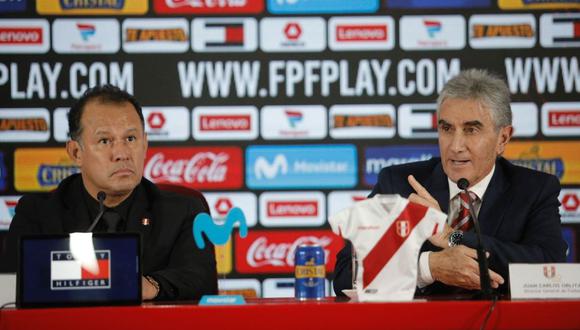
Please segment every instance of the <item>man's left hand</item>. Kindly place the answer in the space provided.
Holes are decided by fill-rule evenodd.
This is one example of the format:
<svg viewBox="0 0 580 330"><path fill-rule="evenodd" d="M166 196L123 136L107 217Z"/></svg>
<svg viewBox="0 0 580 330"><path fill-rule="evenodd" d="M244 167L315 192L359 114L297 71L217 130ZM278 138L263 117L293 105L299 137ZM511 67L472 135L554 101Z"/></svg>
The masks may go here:
<svg viewBox="0 0 580 330"><path fill-rule="evenodd" d="M146 278L142 276L142 300L150 300L155 298L158 292L157 288L152 284Z"/></svg>

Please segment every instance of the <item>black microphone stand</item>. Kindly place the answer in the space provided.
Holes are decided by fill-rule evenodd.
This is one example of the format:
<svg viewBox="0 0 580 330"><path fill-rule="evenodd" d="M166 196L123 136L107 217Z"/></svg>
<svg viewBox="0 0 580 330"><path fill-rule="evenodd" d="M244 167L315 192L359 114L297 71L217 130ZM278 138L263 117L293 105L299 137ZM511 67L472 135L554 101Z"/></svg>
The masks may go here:
<svg viewBox="0 0 580 330"><path fill-rule="evenodd" d="M468 190L469 183L467 179L460 179L457 186L467 194L468 200L469 211L473 221L477 239L477 245L476 249L479 269L481 290L477 298L483 300L491 300L495 297L491 287L491 279L490 279L488 262L485 250L482 243L480 227L473 205L473 201Z"/></svg>
<svg viewBox="0 0 580 330"><path fill-rule="evenodd" d="M105 211L104 201L106 198L106 193L102 191L98 191L97 197L99 204L99 212L90 226L87 230L87 232L92 232L94 228L104 213Z"/></svg>

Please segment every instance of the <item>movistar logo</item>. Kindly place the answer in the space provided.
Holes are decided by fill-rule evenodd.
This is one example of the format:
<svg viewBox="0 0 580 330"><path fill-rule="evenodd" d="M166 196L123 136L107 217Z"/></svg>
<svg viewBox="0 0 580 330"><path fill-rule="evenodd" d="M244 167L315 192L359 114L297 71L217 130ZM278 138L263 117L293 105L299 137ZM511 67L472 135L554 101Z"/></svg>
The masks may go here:
<svg viewBox="0 0 580 330"><path fill-rule="evenodd" d="M215 245L223 245L227 243L233 230L235 224L239 222L239 234L241 238L246 238L248 229L245 216L242 210L238 207L233 207L227 214L223 225L217 225L208 213L200 213L194 218L193 231L194 241L199 249L205 249L205 241L202 234L205 234L209 241Z"/></svg>
<svg viewBox="0 0 580 330"><path fill-rule="evenodd" d="M254 174L257 179L272 179L281 174L288 174L288 163L286 157L282 154L277 154L272 163L269 163L267 159L263 157L258 157L255 164L254 169Z"/></svg>

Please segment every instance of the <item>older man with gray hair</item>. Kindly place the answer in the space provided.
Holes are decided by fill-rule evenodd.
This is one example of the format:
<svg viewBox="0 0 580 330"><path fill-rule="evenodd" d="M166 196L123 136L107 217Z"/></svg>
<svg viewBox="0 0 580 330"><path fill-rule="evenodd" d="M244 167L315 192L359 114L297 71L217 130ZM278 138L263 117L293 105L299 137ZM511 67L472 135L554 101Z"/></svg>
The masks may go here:
<svg viewBox="0 0 580 330"><path fill-rule="evenodd" d="M472 69L461 72L446 84L437 101L438 129L438 140L441 157L425 161L393 166L382 169L377 182L370 196L377 194L399 194L414 202L438 209L448 214L448 223L442 234L431 237L423 246L418 261L418 293L426 295L466 292L480 288L480 277L476 250L477 240L467 206L467 194L457 187L458 179L465 178L469 183L469 193L474 201L474 208L480 223L483 245L488 252L491 286L501 292L507 292L508 264L516 262L525 263L561 262L565 260L566 243L562 239L558 197L560 186L558 179L551 175L513 165L501 156L513 133L509 88L503 80L485 70ZM334 288L337 295L342 295L342 290L350 288L352 279L351 244L347 245L338 255L335 270Z"/></svg>

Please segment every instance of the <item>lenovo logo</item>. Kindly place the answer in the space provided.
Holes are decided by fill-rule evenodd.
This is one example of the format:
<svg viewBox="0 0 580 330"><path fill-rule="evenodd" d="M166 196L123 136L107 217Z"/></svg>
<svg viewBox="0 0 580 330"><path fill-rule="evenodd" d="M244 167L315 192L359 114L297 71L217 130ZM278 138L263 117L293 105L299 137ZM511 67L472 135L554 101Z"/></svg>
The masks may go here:
<svg viewBox="0 0 580 330"><path fill-rule="evenodd" d="M578 136L578 130L580 127L580 102L547 102L542 105L541 113L542 121L542 131L545 136Z"/></svg>
<svg viewBox="0 0 580 330"><path fill-rule="evenodd" d="M314 216L318 216L318 201L289 201L285 202L279 201L272 201L267 203L267 215L271 217L291 217Z"/></svg>
<svg viewBox="0 0 580 330"><path fill-rule="evenodd" d="M200 118L200 131L248 131L252 128L250 115L201 115Z"/></svg>
<svg viewBox="0 0 580 330"><path fill-rule="evenodd" d="M550 112L549 117L549 127L580 127L580 110L575 111L554 111Z"/></svg>
<svg viewBox="0 0 580 330"><path fill-rule="evenodd" d="M0 44L11 44L20 45L25 44L34 45L38 45L42 44L43 40L42 28L36 27L32 28L20 27L18 28L0 27Z"/></svg>
<svg viewBox="0 0 580 330"><path fill-rule="evenodd" d="M341 42L348 41L387 41L387 25L337 25L336 30L336 40Z"/></svg>
<svg viewBox="0 0 580 330"><path fill-rule="evenodd" d="M266 192L260 195L259 201L260 217L261 224L266 227L284 227L307 226L311 227L322 226L326 220L326 210L325 197L323 193L318 191L296 191L292 192Z"/></svg>

